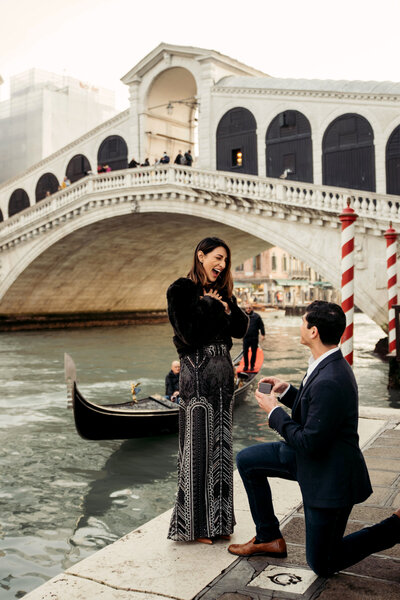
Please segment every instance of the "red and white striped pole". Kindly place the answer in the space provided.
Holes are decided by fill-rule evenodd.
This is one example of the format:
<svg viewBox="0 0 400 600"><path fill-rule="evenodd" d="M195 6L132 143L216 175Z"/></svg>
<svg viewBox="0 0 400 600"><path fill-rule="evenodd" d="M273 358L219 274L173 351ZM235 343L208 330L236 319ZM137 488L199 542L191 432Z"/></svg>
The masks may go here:
<svg viewBox="0 0 400 600"><path fill-rule="evenodd" d="M389 320L388 325L389 347L389 353L396 351L396 334L395 311L393 307L397 304L397 267L396 263L397 247L397 233L392 227L392 223L390 223L389 229L385 232L384 236L386 239L387 246L386 250L387 266L388 290L388 304Z"/></svg>
<svg viewBox="0 0 400 600"><path fill-rule="evenodd" d="M341 281L342 308L346 316L346 327L341 340L343 356L351 366L353 363L353 330L354 308L354 248L355 222L358 216L350 206L350 197L347 201L347 206L339 217L342 224L341 241L342 254L341 267L341 272L342 276Z"/></svg>

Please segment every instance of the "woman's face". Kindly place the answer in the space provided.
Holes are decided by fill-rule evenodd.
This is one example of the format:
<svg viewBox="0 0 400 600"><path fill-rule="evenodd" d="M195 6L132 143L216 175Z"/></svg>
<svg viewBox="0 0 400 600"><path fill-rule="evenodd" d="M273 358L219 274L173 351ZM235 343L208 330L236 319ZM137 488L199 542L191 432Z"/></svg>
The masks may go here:
<svg viewBox="0 0 400 600"><path fill-rule="evenodd" d="M215 283L221 273L225 270L227 263L227 252L224 247L218 247L206 254L201 251L198 252L198 257L203 266L207 279L208 283Z"/></svg>

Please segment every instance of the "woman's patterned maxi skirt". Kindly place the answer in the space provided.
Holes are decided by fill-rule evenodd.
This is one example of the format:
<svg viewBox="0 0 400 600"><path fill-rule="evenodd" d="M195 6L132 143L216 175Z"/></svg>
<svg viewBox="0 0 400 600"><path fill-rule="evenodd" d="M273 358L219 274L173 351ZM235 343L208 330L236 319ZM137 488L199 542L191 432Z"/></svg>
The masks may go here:
<svg viewBox="0 0 400 600"><path fill-rule="evenodd" d="M233 392L234 381L232 361L227 346L220 344L213 344L181 358L180 382L179 441L178 470L178 491L167 538L177 541L188 541L203 537L211 538L221 535L231 535L235 523L233 509L233 463L232 430Z"/></svg>

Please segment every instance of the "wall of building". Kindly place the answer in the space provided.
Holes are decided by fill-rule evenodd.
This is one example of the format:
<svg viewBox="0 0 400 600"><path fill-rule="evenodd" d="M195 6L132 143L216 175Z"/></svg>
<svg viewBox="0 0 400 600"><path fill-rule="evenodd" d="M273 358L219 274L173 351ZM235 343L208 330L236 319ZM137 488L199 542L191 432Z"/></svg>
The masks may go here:
<svg viewBox="0 0 400 600"><path fill-rule="evenodd" d="M234 277L236 294L242 301L250 300L269 306L283 307L289 305L303 305L315 299L322 299L335 302L340 296L330 283L325 281L317 272L302 261L287 252L281 248L274 246L253 257L246 260L241 264L237 265L233 273Z"/></svg>
<svg viewBox="0 0 400 600"><path fill-rule="evenodd" d="M21 173L36 162L51 154L116 114L114 93L84 83L74 78L61 76L36 69L31 70L11 78L10 87L10 98L0 103L0 181L4 181Z"/></svg>
<svg viewBox="0 0 400 600"><path fill-rule="evenodd" d="M290 110L298 111L306 116L311 125L313 156L313 183L322 185L322 142L325 131L335 118L348 113L356 113L366 118L373 129L374 137L376 176L376 193L386 193L385 151L387 142L392 132L400 123L400 98L370 98L341 94L314 94L299 90L288 95L285 90L275 90L273 94L269 94L246 89L232 88L225 89L221 86L215 86L212 91L212 116L210 124L210 134L215 141L219 121L229 110L239 107L244 107L254 115L257 125L258 171L259 176L266 176L266 135L269 125L278 114ZM217 168L216 142L211 149L210 168Z"/></svg>

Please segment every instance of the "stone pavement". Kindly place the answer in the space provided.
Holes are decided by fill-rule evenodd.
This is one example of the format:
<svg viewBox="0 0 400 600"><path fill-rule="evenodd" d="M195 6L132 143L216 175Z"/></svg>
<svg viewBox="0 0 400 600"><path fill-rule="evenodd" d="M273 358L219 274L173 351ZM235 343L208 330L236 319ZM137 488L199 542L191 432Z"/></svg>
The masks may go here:
<svg viewBox="0 0 400 600"><path fill-rule="evenodd" d="M24 597L28 600L163 600L236 600L299 599L310 600L317 598L324 600L391 600L400 600L400 545L371 557L329 579L318 578L307 566L305 558L304 537L304 520L298 483L277 479L271 481L274 503L288 546L288 559L274 559L265 557L237 558L227 552L228 543L241 543L254 536L254 528L243 487L236 471L235 476L235 511L237 523L231 542L219 541L211 546L195 543L172 542L166 539L171 510L164 513L60 574ZM350 532L389 516L400 504L400 410L363 408L360 412L359 435L370 472L374 493L366 502L354 508L348 526Z"/></svg>

